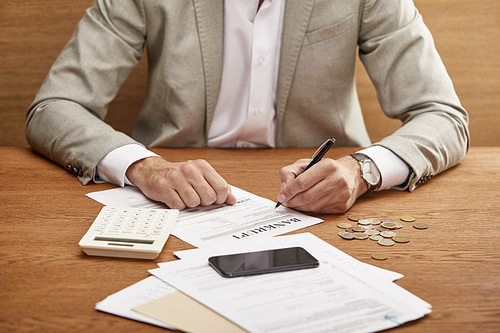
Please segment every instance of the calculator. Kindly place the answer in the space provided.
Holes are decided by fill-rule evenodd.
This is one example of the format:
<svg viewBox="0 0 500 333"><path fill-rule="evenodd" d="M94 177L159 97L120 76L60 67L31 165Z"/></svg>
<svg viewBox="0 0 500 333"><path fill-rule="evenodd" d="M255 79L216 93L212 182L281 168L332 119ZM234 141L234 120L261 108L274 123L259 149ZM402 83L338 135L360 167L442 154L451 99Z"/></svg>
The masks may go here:
<svg viewBox="0 0 500 333"><path fill-rule="evenodd" d="M94 221L89 229L78 244L87 255L129 258L150 259L155 259L159 254L163 248L175 224L179 211L172 209L155 209L109 206L104 206Z"/></svg>

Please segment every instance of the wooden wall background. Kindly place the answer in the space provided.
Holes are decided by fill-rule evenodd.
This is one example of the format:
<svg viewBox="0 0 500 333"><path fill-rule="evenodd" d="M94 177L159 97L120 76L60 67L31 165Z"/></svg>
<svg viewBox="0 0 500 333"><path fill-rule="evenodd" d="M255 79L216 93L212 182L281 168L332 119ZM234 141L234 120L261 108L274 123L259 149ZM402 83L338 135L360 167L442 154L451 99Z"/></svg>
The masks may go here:
<svg viewBox="0 0 500 333"><path fill-rule="evenodd" d="M500 0L414 0L434 36L436 44L463 104L470 114L471 145L500 145L500 114L498 107L500 100L500 22ZM77 23L93 0L17 0L0 2L0 146L28 146L24 136L24 125L25 113L52 64L70 37ZM146 64L144 60L130 77L111 106L107 120L118 129L127 133L131 132L133 122L141 106L146 87ZM392 132L400 126L399 121L386 119L378 105L374 90L361 65L357 69L359 95L372 141L376 141ZM118 110L127 109L128 117L118 116Z"/></svg>

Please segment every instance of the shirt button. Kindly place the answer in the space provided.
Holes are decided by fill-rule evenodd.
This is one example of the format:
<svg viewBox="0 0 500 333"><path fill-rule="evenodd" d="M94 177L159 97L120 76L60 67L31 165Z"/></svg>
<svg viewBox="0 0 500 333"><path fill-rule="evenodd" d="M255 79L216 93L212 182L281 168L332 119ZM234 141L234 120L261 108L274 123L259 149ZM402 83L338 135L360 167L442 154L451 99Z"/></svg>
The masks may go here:
<svg viewBox="0 0 500 333"><path fill-rule="evenodd" d="M258 57L257 59L257 63L260 65L264 64L265 60L263 57Z"/></svg>
<svg viewBox="0 0 500 333"><path fill-rule="evenodd" d="M253 113L254 117L258 118L260 116L261 112L261 110L259 109L254 109Z"/></svg>

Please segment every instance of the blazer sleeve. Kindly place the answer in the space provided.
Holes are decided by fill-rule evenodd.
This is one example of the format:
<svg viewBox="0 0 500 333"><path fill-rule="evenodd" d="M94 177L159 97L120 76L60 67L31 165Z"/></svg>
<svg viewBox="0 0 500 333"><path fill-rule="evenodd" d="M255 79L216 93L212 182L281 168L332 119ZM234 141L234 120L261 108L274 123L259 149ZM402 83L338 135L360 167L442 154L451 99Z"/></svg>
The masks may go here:
<svg viewBox="0 0 500 333"><path fill-rule="evenodd" d="M445 67L436 49L431 34L425 25L420 14L410 0L366 0L362 14L359 38L359 50L360 58L374 84L381 107L387 116L402 120L402 127L393 134L376 143L391 150L408 164L412 170L408 182L403 186L411 191L437 174L457 164L465 157L469 144L468 119L467 112L461 105Z"/></svg>
<svg viewBox="0 0 500 333"><path fill-rule="evenodd" d="M126 144L137 142L123 133L117 132L103 121L109 104L115 97L120 87L133 69L137 66L143 53L145 42L145 16L141 1L125 0L121 1L97 0L92 7L88 9L76 29L71 39L55 62L27 113L25 131L26 137L33 149L66 168L84 184L95 178L95 168L100 159L113 149Z"/></svg>

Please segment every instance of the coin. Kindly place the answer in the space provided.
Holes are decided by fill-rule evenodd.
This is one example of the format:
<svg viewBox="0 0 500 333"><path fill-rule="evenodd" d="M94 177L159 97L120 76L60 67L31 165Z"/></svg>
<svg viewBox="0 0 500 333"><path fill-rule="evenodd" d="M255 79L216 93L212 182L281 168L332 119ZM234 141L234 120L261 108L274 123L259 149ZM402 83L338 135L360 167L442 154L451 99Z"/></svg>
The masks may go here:
<svg viewBox="0 0 500 333"><path fill-rule="evenodd" d="M353 226L351 225L353 224L351 224L347 222L340 222L342 223L338 223L337 226L340 228L345 229Z"/></svg>
<svg viewBox="0 0 500 333"><path fill-rule="evenodd" d="M383 238L383 239L378 240L378 244L384 246L391 246L395 244L395 242L391 239L387 238Z"/></svg>
<svg viewBox="0 0 500 333"><path fill-rule="evenodd" d="M374 241L377 241L384 238L380 235L372 235L374 236L370 236L370 239Z"/></svg>
<svg viewBox="0 0 500 333"><path fill-rule="evenodd" d="M389 257L386 254L382 253L373 253L371 257L376 260L385 260Z"/></svg>
<svg viewBox="0 0 500 333"><path fill-rule="evenodd" d="M356 221L356 222L360 220L365 219L365 217L361 215L356 215L352 214L354 215L350 215L349 214L348 219L352 221Z"/></svg>
<svg viewBox="0 0 500 333"><path fill-rule="evenodd" d="M351 240L355 238L355 235L353 233L349 233L344 231L340 232L337 234L342 237L344 239Z"/></svg>
<svg viewBox="0 0 500 333"><path fill-rule="evenodd" d="M414 222L416 219L414 217L407 215L400 217L400 220L404 222Z"/></svg>
<svg viewBox="0 0 500 333"><path fill-rule="evenodd" d="M392 231L384 231L380 232L380 235L385 238L391 238L396 236L396 233Z"/></svg>
<svg viewBox="0 0 500 333"><path fill-rule="evenodd" d="M365 230L373 230L375 227L372 225L360 225L359 227L364 229Z"/></svg>
<svg viewBox="0 0 500 333"><path fill-rule="evenodd" d="M387 229L381 226L378 227L374 229L380 232L384 231L388 231L390 229Z"/></svg>
<svg viewBox="0 0 500 333"><path fill-rule="evenodd" d="M428 225L424 223L414 223L413 226L414 228L419 229L427 229L428 227Z"/></svg>
<svg viewBox="0 0 500 333"><path fill-rule="evenodd" d="M370 219L368 220L370 220L372 225L378 225L382 222L381 221L380 219L372 218Z"/></svg>
<svg viewBox="0 0 500 333"><path fill-rule="evenodd" d="M356 227L357 226L353 227L353 231L356 232L362 232L366 230L366 229L363 228L358 226Z"/></svg>
<svg viewBox="0 0 500 333"><path fill-rule="evenodd" d="M381 222L394 222L393 219L389 218L383 218L382 217Z"/></svg>
<svg viewBox="0 0 500 333"><path fill-rule="evenodd" d="M380 232L376 230L366 230L364 233L369 236L377 235L381 233Z"/></svg>
<svg viewBox="0 0 500 333"><path fill-rule="evenodd" d="M396 224L396 228L399 229L403 228L403 224L399 222L393 222Z"/></svg>
<svg viewBox="0 0 500 333"><path fill-rule="evenodd" d="M392 240L398 243L408 243L410 241L409 237L405 236L397 235L393 237L392 236Z"/></svg>
<svg viewBox="0 0 500 333"><path fill-rule="evenodd" d="M360 239L361 240L369 238L367 237L369 236L363 233L355 233L354 235L356 239Z"/></svg>
<svg viewBox="0 0 500 333"><path fill-rule="evenodd" d="M349 227L344 230L347 232L354 233L353 228L354 227Z"/></svg>
<svg viewBox="0 0 500 333"><path fill-rule="evenodd" d="M382 222L381 226L387 229L395 229L397 228L397 224L393 222L391 222L385 221L387 222Z"/></svg>
<svg viewBox="0 0 500 333"><path fill-rule="evenodd" d="M371 225L371 220L367 219L362 219L357 221L359 225Z"/></svg>

